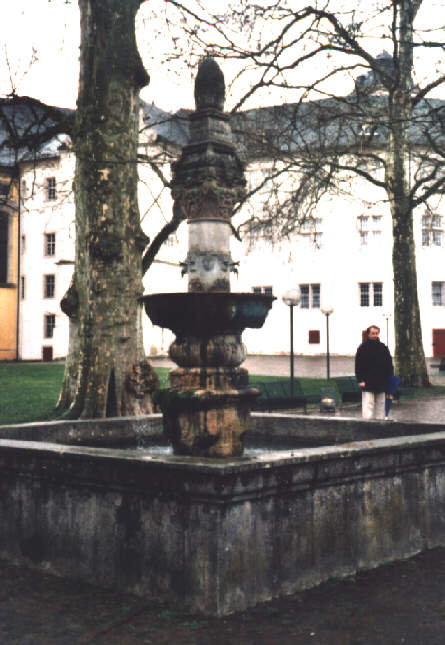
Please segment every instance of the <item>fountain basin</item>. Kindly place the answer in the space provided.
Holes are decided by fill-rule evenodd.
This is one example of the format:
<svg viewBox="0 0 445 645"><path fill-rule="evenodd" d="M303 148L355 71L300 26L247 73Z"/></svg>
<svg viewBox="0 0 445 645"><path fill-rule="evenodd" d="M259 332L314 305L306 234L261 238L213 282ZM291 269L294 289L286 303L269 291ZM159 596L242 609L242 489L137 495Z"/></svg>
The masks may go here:
<svg viewBox="0 0 445 645"><path fill-rule="evenodd" d="M153 438L162 431L161 415L146 418L33 424L0 428L0 558L72 579L79 579L183 606L194 612L220 616L315 585L334 576L343 576L445 544L445 434L441 425L373 422L353 419L254 414L254 428L266 440L274 440L273 435L330 441L331 445L303 449L299 447L225 460L153 454L104 446L144 436Z"/></svg>
<svg viewBox="0 0 445 645"><path fill-rule="evenodd" d="M170 389L164 393L159 403L164 416L165 432L172 442L175 454L208 457L218 457L241 456L243 449L243 436L249 426L251 405L258 392L246 387L236 390L231 386L234 381L247 383L247 372L239 367L245 357L245 349L241 339L241 332L247 327L261 327L275 298L270 295L247 293L233 293L226 291L192 291L184 293L167 293L147 295L142 298L146 312L154 324L171 329L177 335L169 350L169 354L179 367L168 374Z"/></svg>
<svg viewBox="0 0 445 645"><path fill-rule="evenodd" d="M153 324L170 329L179 337L188 336L206 338L219 335L238 334L246 328L260 328L263 324L275 298L271 295L248 293L216 292L186 292L184 293L161 293L146 295L141 298L146 312Z"/></svg>

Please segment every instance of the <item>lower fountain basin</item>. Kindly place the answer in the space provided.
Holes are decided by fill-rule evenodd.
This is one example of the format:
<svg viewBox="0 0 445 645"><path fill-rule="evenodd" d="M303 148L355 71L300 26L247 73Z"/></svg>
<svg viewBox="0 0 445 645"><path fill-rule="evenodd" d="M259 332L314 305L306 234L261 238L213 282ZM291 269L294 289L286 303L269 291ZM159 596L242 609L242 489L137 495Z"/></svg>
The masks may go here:
<svg viewBox="0 0 445 645"><path fill-rule="evenodd" d="M276 298L271 295L248 293L214 292L186 292L184 293L161 293L143 296L141 300L144 304L145 310L152 323L164 328L170 329L178 336L188 336L209 337L220 334L240 333L246 328L259 328L263 325L268 312Z"/></svg>
<svg viewBox="0 0 445 645"><path fill-rule="evenodd" d="M350 575L361 569L404 558L430 547L445 545L445 433L441 424L390 422L275 414L254 414L254 431L270 444L271 452L224 460L156 454L105 447L144 438L156 441L162 431L162 416L40 423L0 428L0 557L41 571L137 594L206 615L222 616L277 597L314 586L329 578ZM291 442L302 440L327 444L313 448L291 448ZM289 443L289 450L275 450L283 440Z"/></svg>

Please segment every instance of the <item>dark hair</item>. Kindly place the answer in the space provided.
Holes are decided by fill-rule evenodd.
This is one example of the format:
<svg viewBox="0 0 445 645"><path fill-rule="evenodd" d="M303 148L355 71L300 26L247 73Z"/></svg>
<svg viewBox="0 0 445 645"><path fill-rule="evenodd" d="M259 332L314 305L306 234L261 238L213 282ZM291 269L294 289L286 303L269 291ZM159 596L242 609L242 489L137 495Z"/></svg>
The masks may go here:
<svg viewBox="0 0 445 645"><path fill-rule="evenodd" d="M372 324L366 330L366 336L369 337L369 332L370 334L371 329L375 328L376 329L380 332L380 327L378 325Z"/></svg>

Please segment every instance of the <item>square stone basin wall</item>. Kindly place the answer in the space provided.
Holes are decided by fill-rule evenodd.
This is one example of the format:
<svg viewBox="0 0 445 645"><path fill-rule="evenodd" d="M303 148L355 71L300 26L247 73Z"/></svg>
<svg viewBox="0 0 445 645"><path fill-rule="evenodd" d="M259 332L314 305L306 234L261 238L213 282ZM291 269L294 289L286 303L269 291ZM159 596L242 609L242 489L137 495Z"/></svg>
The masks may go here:
<svg viewBox="0 0 445 645"><path fill-rule="evenodd" d="M401 437L405 424L355 421L358 435L366 430L394 432L394 437L363 440L304 449L297 448L258 456L224 460L142 455L136 451L80 445L89 441L118 443L121 436L152 435L160 432L160 417L138 419L32 424L0 428L0 529L0 558L57 574L180 604L193 612L221 616L294 591L314 586L333 576L343 576L440 545L445 545L445 431L433 424L418 424L416 434ZM289 417L288 432L296 434L299 425L306 436L312 422L315 435L327 419L303 417L300 425L296 417ZM343 420L330 419L340 436ZM273 418L262 414L260 419L274 426ZM281 426L286 426L285 415L279 415Z"/></svg>

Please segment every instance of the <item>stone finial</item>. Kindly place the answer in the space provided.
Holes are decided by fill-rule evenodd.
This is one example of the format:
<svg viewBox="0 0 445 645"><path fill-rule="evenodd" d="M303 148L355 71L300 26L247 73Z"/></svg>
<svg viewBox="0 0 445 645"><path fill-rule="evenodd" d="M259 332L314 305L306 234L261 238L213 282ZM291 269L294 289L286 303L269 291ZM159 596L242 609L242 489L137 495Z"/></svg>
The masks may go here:
<svg viewBox="0 0 445 645"><path fill-rule="evenodd" d="M210 57L206 57L200 62L195 82L195 102L197 110L211 108L223 111L225 98L225 83L223 73L214 59Z"/></svg>
<svg viewBox="0 0 445 645"><path fill-rule="evenodd" d="M239 158L232 140L229 116L223 112L225 91L223 74L213 58L204 58L199 65L195 85L196 111L190 114L190 138L177 162L172 164L172 196L188 223L189 240L187 257L182 264L182 274L189 273L188 288L190 292L230 291L230 272L237 270L230 254L231 217L234 213L235 204L241 200L245 191L244 165Z"/></svg>

